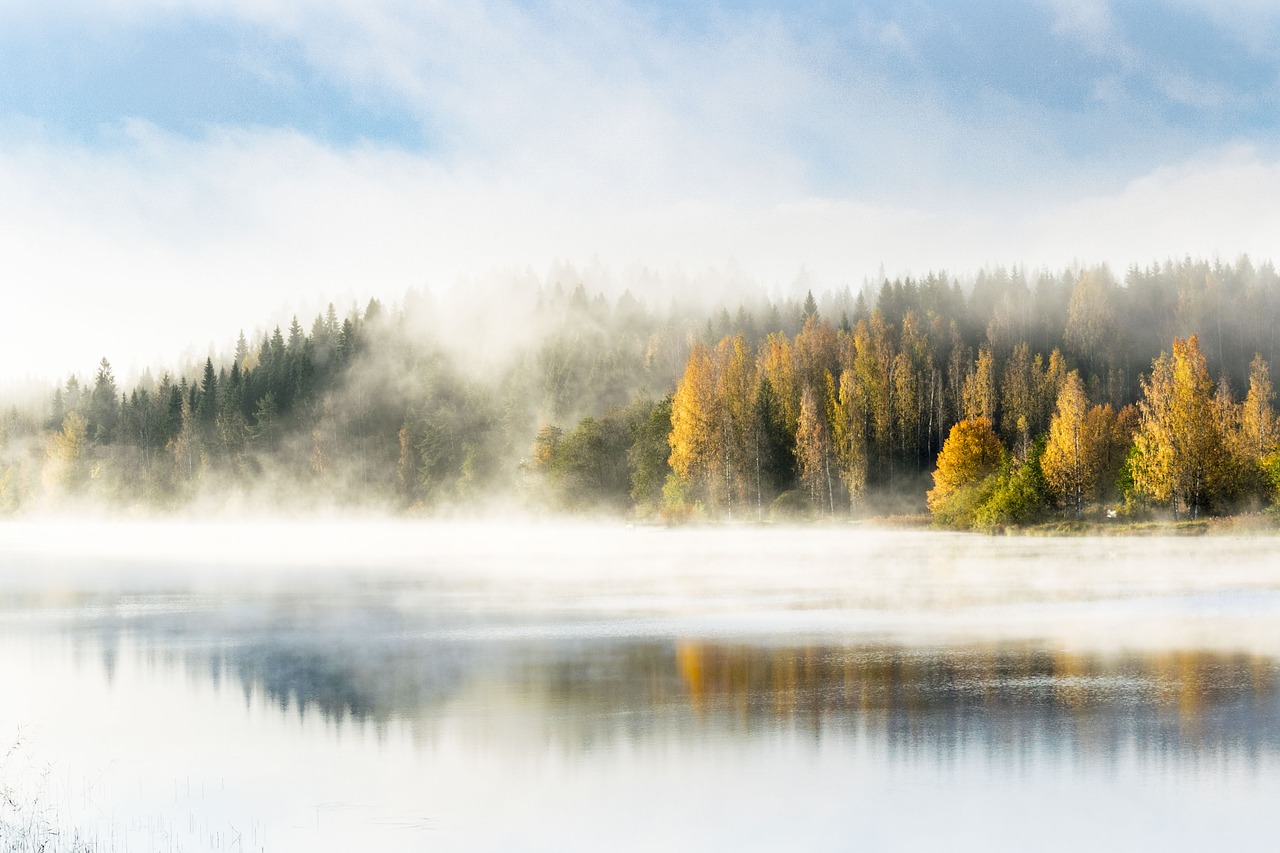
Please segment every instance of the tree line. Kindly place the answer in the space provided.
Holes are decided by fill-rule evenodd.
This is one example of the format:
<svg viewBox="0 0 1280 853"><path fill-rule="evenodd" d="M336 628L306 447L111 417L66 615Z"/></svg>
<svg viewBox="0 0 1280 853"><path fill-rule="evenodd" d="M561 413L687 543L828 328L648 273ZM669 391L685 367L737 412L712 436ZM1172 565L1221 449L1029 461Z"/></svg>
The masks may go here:
<svg viewBox="0 0 1280 853"><path fill-rule="evenodd" d="M332 306L312 321L240 337L232 351L181 371L148 373L123 389L105 358L87 383L70 376L37 408L10 407L0 419L0 511L90 501L153 508L189 506L209 497L267 503L369 503L414 511L489 502L678 518L699 513L737 518L933 511L943 522L962 525L1026 519L1049 512L1224 512L1269 500L1274 426L1267 366L1277 357L1280 281L1273 267L1242 259L1233 264L1186 259L1130 271L1118 282L1104 266L1035 274L995 267L963 282L940 273L777 300L755 293L737 306L706 307L689 298L657 309L631 293L592 292L585 281L514 282L443 298L413 291L389 308L374 300L340 318Z"/></svg>

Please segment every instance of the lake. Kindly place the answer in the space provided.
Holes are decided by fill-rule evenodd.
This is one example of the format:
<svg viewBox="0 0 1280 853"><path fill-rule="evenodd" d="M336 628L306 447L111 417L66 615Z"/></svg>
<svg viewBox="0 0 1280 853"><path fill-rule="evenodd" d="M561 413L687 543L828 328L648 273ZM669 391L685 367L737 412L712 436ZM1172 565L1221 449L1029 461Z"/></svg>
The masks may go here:
<svg viewBox="0 0 1280 853"><path fill-rule="evenodd" d="M886 850L1276 850L1280 767L1280 540L1237 538L1006 538L924 531L726 527L671 529L527 523L328 520L305 522L9 522L0 529L0 736L7 741L0 787L12 795L0 826L25 827L70 850L77 835L96 850Z"/></svg>

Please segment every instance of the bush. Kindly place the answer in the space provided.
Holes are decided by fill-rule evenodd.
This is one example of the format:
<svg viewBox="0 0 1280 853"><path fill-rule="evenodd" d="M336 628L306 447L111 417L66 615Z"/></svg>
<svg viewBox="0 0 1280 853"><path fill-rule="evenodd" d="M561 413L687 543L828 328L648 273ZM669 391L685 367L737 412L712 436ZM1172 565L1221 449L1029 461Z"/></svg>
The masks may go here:
<svg viewBox="0 0 1280 853"><path fill-rule="evenodd" d="M978 526L988 527L1012 524L1025 524L1038 520L1049 506L1049 497L1043 476L1037 463L1029 460L996 476L996 481L989 497L976 511L975 520Z"/></svg>
<svg viewBox="0 0 1280 853"><path fill-rule="evenodd" d="M958 488L944 501L934 506L935 522L942 526L964 529L981 528L1031 523L1042 517L1050 505L1050 494L1040 465L1046 443L1043 437L1036 440L1027 459L1019 464L1006 457L1002 460L999 470L978 482Z"/></svg>
<svg viewBox="0 0 1280 853"><path fill-rule="evenodd" d="M933 506L934 523L939 526L957 529L970 529L976 526L980 509L991 499L999 485L1000 474L993 474L978 482L960 487L951 493L949 497Z"/></svg>
<svg viewBox="0 0 1280 853"><path fill-rule="evenodd" d="M790 490L782 493L771 503L767 515L774 520L793 520L807 517L811 515L813 510L812 502L806 493L800 490Z"/></svg>

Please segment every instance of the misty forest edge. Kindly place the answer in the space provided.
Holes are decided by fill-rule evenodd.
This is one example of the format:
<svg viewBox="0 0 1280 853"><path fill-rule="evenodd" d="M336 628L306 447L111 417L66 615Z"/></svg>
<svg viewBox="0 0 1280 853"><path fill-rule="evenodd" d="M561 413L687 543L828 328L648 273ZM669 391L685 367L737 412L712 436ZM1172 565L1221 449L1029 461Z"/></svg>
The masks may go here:
<svg viewBox="0 0 1280 853"><path fill-rule="evenodd" d="M130 389L120 388L105 357L91 383L71 376L39 405L10 405L0 419L0 510L6 513L101 506L118 509L363 506L414 512L493 504L664 520L838 518L928 512L940 526L989 528L1071 518L1199 517L1265 509L1273 516L1280 491L1280 438L1269 371L1280 349L1280 278L1272 265L1188 260L1130 269L1121 283L1103 266L1028 276L1019 268L986 270L964 285L942 274L775 302L763 297L711 311L678 301L657 312L626 291L616 300L577 286L504 286L437 299L413 290L392 310L373 300L340 320L332 304L306 330L298 321L249 341L242 332L232 356L157 378L149 371Z"/></svg>

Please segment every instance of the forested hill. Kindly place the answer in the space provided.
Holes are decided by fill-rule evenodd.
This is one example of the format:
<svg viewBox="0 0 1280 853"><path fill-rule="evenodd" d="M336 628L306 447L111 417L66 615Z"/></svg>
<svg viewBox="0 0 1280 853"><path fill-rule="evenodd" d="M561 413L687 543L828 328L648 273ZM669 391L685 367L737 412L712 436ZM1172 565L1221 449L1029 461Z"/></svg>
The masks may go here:
<svg viewBox="0 0 1280 853"><path fill-rule="evenodd" d="M371 507L429 511L488 503L647 516L825 514L923 508L940 452L957 424L988 424L984 458L950 489L976 506L990 503L998 482L1036 491L1039 510L1102 508L1113 503L1220 511L1270 496L1262 479L1203 471L1198 493L1153 487L1127 459L1153 413L1149 401L1161 354L1191 336L1208 377L1220 444L1241 441L1246 419L1271 412L1270 387L1257 384L1280 350L1280 278L1272 266L1187 260L1129 271L1120 282L1104 267L1034 275L997 269L958 283L943 274L775 301L761 297L712 309L678 302L656 307L627 292L607 296L581 284L510 287L434 299L413 292L392 308L377 302L254 335L191 370L147 372L135 385L120 387L106 358L93 376L71 377L50 392L40 411L8 407L0 427L0 511L110 506L118 509ZM1065 500L1045 456L1068 385L1085 411L1107 411L1090 473ZM1274 426L1254 428L1257 460L1274 450ZM1245 412L1252 381L1254 416Z"/></svg>

